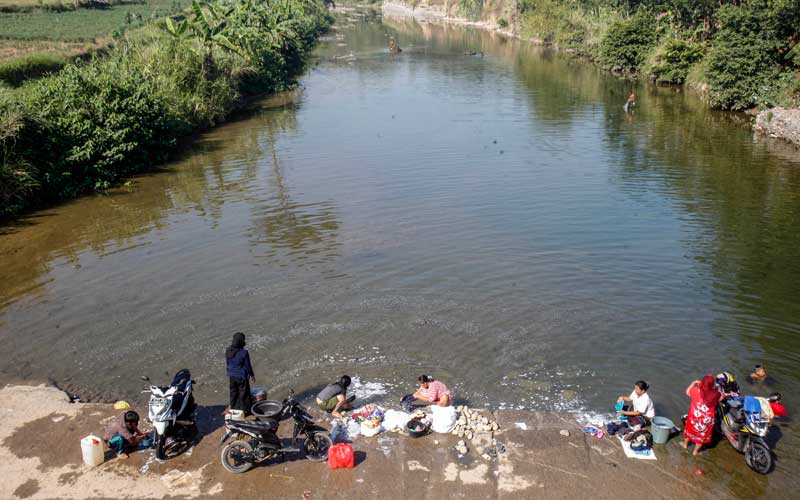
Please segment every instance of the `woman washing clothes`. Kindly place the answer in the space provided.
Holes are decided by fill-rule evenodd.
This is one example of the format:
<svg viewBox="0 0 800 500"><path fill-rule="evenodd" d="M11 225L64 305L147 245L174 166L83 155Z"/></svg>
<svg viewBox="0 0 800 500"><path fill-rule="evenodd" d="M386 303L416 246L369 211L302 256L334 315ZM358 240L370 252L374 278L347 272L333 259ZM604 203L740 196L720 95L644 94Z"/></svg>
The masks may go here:
<svg viewBox="0 0 800 500"><path fill-rule="evenodd" d="M225 354L229 381L230 409L234 410L242 410L245 415L249 415L253 404L253 399L251 394L250 381L255 382L254 372L252 367L248 350L244 348L246 344L245 339L245 334L238 332L233 335L232 343L226 350Z"/></svg>
<svg viewBox="0 0 800 500"><path fill-rule="evenodd" d="M650 397L647 393L649 386L645 381L640 380L635 383L633 390L629 396L622 395L618 398L618 402L622 402L626 404L618 413L619 415L626 416L629 423L632 427L649 425L650 421L655 415L654 406Z"/></svg>
<svg viewBox="0 0 800 500"><path fill-rule="evenodd" d="M430 376L426 375L422 375L418 377L419 389L413 395L414 398L425 402L432 405L437 405L443 407L450 406L452 402L452 394L446 385Z"/></svg>
<svg viewBox="0 0 800 500"><path fill-rule="evenodd" d="M695 444L692 456L698 456L703 446L711 441L715 420L716 407L721 397L719 390L715 387L715 378L710 373L700 381L693 381L686 390L686 395L692 399L686 421L684 432L684 438L681 446L687 450L690 441Z"/></svg>

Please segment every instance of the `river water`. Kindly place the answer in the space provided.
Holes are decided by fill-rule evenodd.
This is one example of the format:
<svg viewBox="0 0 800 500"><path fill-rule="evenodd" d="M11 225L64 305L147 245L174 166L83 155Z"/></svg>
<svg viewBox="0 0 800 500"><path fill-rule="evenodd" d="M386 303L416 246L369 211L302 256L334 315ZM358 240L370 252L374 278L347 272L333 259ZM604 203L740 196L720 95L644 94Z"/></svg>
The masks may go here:
<svg viewBox="0 0 800 500"><path fill-rule="evenodd" d="M234 331L245 331L260 383L280 391L290 387L308 394L345 372L359 377L363 389L389 400L410 391L418 373L432 374L454 387L457 397L477 406L603 413L640 378L649 381L658 412L677 420L688 408L684 387L704 374L729 369L742 380L754 363L764 362L776 383L770 388L743 385L747 393L783 392L790 414L800 412L800 152L776 140L754 140L743 117L709 111L698 100L677 90L623 82L578 59L481 32L395 20L344 18L320 45L317 65L301 78L299 90L257 104L251 112L201 137L180 160L102 196L87 197L26 216L0 235L0 316L2 379L52 379L88 398L137 398L141 374L163 380L185 365L194 372L201 401L219 403L226 400L223 351ZM778 468L769 478L757 477L726 444L711 452L724 461L732 479L713 483L725 493L767 497L785 488L797 492L798 426L792 422L779 428ZM387 49L387 35L395 35L404 52L392 58ZM622 107L632 87L639 105L628 115ZM464 55L464 51L484 51L484 57Z"/></svg>

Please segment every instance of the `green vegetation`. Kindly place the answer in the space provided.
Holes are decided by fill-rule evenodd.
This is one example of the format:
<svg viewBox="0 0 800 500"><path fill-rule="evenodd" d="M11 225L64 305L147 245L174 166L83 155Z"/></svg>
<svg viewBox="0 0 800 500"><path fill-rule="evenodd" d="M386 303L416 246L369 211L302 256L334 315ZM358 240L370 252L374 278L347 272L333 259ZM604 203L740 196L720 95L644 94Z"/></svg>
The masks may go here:
<svg viewBox="0 0 800 500"><path fill-rule="evenodd" d="M283 89L302 67L318 35L329 26L330 18L323 4L312 0L229 0L212 3L193 2L193 13L183 22L155 23L126 35L107 56L68 65L57 74L32 82L12 92L5 91L0 100L0 215L14 214L38 202L49 202L108 187L123 177L148 168L166 159L180 138L194 130L214 125L243 103L243 96Z"/></svg>
<svg viewBox="0 0 800 500"><path fill-rule="evenodd" d="M137 4L121 4L102 9L80 9L68 11L45 11L0 13L0 37L7 39L22 40L93 41L98 37L111 34L119 34L132 27L141 26L145 20L161 17L180 12L187 4L186 0L149 0L145 3Z"/></svg>
<svg viewBox="0 0 800 500"><path fill-rule="evenodd" d="M722 109L742 110L755 106L798 104L800 96L800 0L746 0L711 2L691 0L520 0L517 5L522 33L593 58L605 67L633 77L642 76L660 83L680 84L690 81L695 87L708 89L708 99L713 106Z"/></svg>
<svg viewBox="0 0 800 500"><path fill-rule="evenodd" d="M479 19L483 8L483 0L458 0L458 9L459 13L469 19L474 20Z"/></svg>
<svg viewBox="0 0 800 500"><path fill-rule="evenodd" d="M33 54L16 59L6 63L0 64L0 82L15 87L20 85L25 81L32 78L37 78L50 73L56 72L62 68L67 64L67 58L56 54L50 54L43 53L39 54Z"/></svg>

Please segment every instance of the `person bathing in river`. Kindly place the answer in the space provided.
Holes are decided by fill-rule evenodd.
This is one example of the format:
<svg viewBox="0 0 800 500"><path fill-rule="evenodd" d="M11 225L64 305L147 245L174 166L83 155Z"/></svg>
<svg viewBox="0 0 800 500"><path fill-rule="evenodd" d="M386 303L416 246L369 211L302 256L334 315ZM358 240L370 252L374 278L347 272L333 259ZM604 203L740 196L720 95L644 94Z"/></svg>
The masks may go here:
<svg viewBox="0 0 800 500"><path fill-rule="evenodd" d="M248 350L244 348L246 344L244 333L238 332L233 335L232 343L226 350L225 354L227 367L227 374L229 378L229 383L230 409L243 411L245 415L249 415L253 404L253 400L250 385L250 381L255 382L255 375L252 367Z"/></svg>
<svg viewBox="0 0 800 500"><path fill-rule="evenodd" d="M347 375L343 375L338 382L326 386L317 396L316 401L320 409L330 413L335 417L341 417L343 411L351 408L350 404L355 400L355 396L347 397L347 390L351 383L351 378Z"/></svg>
<svg viewBox="0 0 800 500"><path fill-rule="evenodd" d="M112 422L105 430L103 436L104 441L108 444L109 448L114 450L119 458L124 460L128 458L128 453L136 449L148 447L150 444L149 436L139 430L138 425L140 418L137 412L129 410L122 413L116 418Z"/></svg>
<svg viewBox="0 0 800 500"><path fill-rule="evenodd" d="M715 385L715 378L709 373L700 381L694 381L686 388L686 395L691 398L690 408L686 418L682 447L687 449L690 441L695 444L692 456L698 456L703 446L711 441L715 420L716 406L722 396Z"/></svg>
<svg viewBox="0 0 800 500"><path fill-rule="evenodd" d="M633 108L636 104L635 99L635 93L632 91L630 94L626 103L624 106L624 109L626 113L631 112Z"/></svg>
<svg viewBox="0 0 800 500"><path fill-rule="evenodd" d="M414 398L425 402L429 404L445 407L450 406L452 402L452 393L442 382L435 380L430 376L421 374L418 378L419 389L413 395Z"/></svg>
<svg viewBox="0 0 800 500"><path fill-rule="evenodd" d="M618 402L622 402L626 404L618 414L626 416L629 423L632 427L649 425L650 421L655 415L654 405L650 397L647 393L649 386L645 381L640 380L635 383L633 390L629 396L622 395L618 398Z"/></svg>

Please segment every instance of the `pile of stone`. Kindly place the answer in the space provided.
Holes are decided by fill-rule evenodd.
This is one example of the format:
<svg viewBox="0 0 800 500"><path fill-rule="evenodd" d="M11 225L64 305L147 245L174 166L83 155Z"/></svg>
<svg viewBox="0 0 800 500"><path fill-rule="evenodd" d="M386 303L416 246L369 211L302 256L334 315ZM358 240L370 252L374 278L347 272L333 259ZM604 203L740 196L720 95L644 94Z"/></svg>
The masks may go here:
<svg viewBox="0 0 800 500"><path fill-rule="evenodd" d="M466 406L459 406L456 408L458 417L452 433L460 438L465 438L468 440L473 440L481 433L493 433L499 429L499 425L491 418L481 414L478 410L473 410Z"/></svg>

